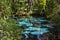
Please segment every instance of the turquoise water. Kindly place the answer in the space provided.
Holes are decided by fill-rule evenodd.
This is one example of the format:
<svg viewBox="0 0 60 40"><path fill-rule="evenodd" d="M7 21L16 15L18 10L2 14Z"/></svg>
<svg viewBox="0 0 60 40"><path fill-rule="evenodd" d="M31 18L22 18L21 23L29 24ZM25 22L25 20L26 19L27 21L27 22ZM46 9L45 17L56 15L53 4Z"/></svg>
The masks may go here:
<svg viewBox="0 0 60 40"><path fill-rule="evenodd" d="M20 19L19 20L19 25L22 29L22 26L27 28L24 29L24 33L23 31L22 34L29 34L29 33L33 35L42 34L46 33L47 31L48 33L48 27L52 27L51 26L48 22L49 21L44 18L22 18Z"/></svg>

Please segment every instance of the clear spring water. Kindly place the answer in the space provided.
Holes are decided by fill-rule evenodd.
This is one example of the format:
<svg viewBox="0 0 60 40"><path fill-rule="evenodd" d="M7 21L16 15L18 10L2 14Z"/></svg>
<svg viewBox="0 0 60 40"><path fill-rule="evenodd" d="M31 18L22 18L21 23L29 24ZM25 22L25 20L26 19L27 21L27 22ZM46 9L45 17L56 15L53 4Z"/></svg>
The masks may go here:
<svg viewBox="0 0 60 40"><path fill-rule="evenodd" d="M42 35L47 32L48 32L48 27L52 27L51 26L48 22L49 21L44 18L23 18L19 19L19 25L22 29L22 26L24 28L24 32L21 33L25 35L25 39L26 38L30 37L26 34L38 35ZM36 37L40 40L39 36Z"/></svg>

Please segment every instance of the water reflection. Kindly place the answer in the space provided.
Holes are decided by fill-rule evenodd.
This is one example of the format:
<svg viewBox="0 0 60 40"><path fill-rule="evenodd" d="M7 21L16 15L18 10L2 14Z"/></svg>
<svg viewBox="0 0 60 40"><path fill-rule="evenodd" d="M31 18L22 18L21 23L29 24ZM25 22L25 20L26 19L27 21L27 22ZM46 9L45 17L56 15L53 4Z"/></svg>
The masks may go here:
<svg viewBox="0 0 60 40"><path fill-rule="evenodd" d="M48 22L49 21L44 18L23 18L19 19L19 25L22 29L22 26L27 28L24 28L24 31L21 33L24 35L28 38L29 36L26 34L37 35L42 35L47 32L48 32L48 27L52 27L51 26ZM40 40L40 39L39 38L39 40Z"/></svg>

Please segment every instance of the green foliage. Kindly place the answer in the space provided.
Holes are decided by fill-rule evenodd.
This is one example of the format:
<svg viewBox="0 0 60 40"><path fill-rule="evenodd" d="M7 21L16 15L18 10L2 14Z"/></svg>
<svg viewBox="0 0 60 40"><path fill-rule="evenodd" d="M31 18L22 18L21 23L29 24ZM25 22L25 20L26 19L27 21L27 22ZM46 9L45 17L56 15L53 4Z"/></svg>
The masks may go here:
<svg viewBox="0 0 60 40"><path fill-rule="evenodd" d="M1 31L0 29L0 33L1 32L5 33L3 34L7 36L3 36L2 39L3 40L9 40L7 39L11 40L15 39L13 40L21 40L20 36L21 38L20 34L21 30L24 30L20 28L19 27L17 23L16 25L16 21L13 20L15 19L10 19L10 16L12 16L12 18L16 16L14 15L20 15L18 16L25 14L26 15L30 16L30 14L35 14L35 12L37 17L38 14L42 14L43 13L42 10L44 10L44 13L48 19L49 19L50 23L59 24L60 24L60 20L59 22L60 18L60 14L59 16L60 12L59 9L60 11L60 3L58 6L58 2L57 4L56 0L34 0L32 1L33 5L32 3L32 9L27 10L29 6L28 2L26 1L28 0L0 0L0 27L1 27L5 28ZM27 12L28 10L28 14ZM38 26L37 24L36 26ZM59 12L59 13L58 14L58 12ZM19 17L19 18L20 18L21 17Z"/></svg>
<svg viewBox="0 0 60 40"><path fill-rule="evenodd" d="M11 3L8 3L11 1L2 0L0 3L1 7L1 11L3 11L3 13L6 17L7 15L10 16L11 12Z"/></svg>
<svg viewBox="0 0 60 40"><path fill-rule="evenodd" d="M4 31L1 31L5 34L2 35L6 35L2 37L1 40L6 39L7 40L11 39L9 40L21 40L21 36L20 33L21 31L17 23L15 23L17 22L13 20L15 19L11 19L5 20L1 19L0 21L0 23L1 21L0 26L4 28L2 30ZM19 35L20 35L20 36L19 37Z"/></svg>

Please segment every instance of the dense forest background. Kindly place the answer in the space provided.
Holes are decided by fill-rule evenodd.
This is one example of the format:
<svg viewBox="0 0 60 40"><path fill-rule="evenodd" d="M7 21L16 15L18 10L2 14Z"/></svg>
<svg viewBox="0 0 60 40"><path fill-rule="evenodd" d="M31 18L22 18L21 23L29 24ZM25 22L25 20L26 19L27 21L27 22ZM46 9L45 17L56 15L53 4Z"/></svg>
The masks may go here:
<svg viewBox="0 0 60 40"><path fill-rule="evenodd" d="M23 29L20 28L18 24L14 19L14 18L18 18L18 19L22 17L43 17L47 18L48 21L49 19L49 23L54 24L56 26L55 29L56 30L58 30L56 31L60 33L59 29L60 31L59 27L60 29L59 25L60 27L60 0L32 0L31 2L28 0L0 0L0 39L5 40L21 40L21 36L22 37L20 33ZM5 35L2 35L3 34Z"/></svg>

